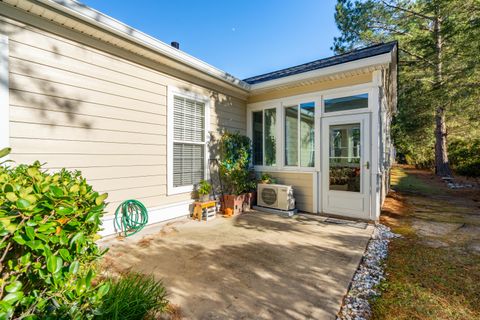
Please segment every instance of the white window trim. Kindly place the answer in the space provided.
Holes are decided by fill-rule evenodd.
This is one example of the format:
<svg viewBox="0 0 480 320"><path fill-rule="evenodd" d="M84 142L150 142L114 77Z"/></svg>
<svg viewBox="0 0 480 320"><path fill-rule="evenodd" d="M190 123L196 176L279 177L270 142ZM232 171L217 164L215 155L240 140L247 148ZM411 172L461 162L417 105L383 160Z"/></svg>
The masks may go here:
<svg viewBox="0 0 480 320"><path fill-rule="evenodd" d="M194 191L195 186L193 185L178 187L173 187L173 145L174 129L173 125L174 109L174 96L178 96L198 101L205 104L205 112L204 116L205 124L204 163L204 179L208 181L208 172L210 153L209 154L210 131L210 99L209 97L199 93L183 89L173 86L168 86L167 93L167 195L172 195L184 193L189 193ZM203 144L201 143L197 143L187 142L194 144Z"/></svg>
<svg viewBox="0 0 480 320"><path fill-rule="evenodd" d="M9 103L9 39L7 35L0 34L0 149L10 147L10 126ZM8 156L1 160L8 160L10 156L6 155Z"/></svg>

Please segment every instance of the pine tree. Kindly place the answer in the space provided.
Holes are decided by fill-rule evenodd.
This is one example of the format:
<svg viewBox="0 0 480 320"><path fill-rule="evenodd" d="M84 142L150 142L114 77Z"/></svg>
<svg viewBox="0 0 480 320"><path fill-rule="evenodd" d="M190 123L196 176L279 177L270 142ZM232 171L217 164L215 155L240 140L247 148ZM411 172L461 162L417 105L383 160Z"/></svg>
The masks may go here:
<svg viewBox="0 0 480 320"><path fill-rule="evenodd" d="M341 32L341 36L334 39L334 50L339 53L374 43L395 40L399 40L399 112L394 124L394 136L398 149L409 158L410 163L428 165L433 162L437 174L441 176L451 176L448 155L448 139L452 138L450 128L455 129L454 139L463 139L469 135L478 138L479 122L478 112L480 76L479 65L480 39L480 0L369 0L363 1L337 0L335 17L337 25Z"/></svg>

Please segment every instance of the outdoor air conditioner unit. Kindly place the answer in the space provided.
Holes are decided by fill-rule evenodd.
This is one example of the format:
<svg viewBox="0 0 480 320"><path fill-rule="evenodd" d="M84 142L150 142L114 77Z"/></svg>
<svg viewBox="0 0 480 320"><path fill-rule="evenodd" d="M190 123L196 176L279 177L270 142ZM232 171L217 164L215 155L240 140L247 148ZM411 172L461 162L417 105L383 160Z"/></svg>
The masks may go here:
<svg viewBox="0 0 480 320"><path fill-rule="evenodd" d="M259 206L267 207L276 209L285 210L291 210L295 209L295 200L293 194L293 189L291 186L274 184L258 184L257 191L257 202Z"/></svg>

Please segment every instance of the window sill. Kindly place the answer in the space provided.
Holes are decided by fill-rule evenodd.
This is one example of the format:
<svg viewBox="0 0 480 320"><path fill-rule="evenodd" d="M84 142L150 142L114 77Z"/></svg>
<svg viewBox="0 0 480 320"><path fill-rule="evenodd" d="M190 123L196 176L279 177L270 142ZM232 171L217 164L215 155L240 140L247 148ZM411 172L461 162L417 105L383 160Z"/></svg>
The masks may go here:
<svg viewBox="0 0 480 320"><path fill-rule="evenodd" d="M185 193L192 193L194 190L194 185L189 185L191 186L173 187L169 187L168 189L167 196L174 195Z"/></svg>

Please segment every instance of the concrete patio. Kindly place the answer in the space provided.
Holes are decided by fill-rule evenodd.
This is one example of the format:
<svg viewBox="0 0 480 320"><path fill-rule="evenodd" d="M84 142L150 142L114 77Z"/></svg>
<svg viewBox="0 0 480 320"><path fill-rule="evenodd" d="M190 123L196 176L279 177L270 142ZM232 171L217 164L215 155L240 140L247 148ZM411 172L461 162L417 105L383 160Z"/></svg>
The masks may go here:
<svg viewBox="0 0 480 320"><path fill-rule="evenodd" d="M334 319L350 281L359 263L373 229L365 224L328 224L323 217L301 214L292 218L286 218L271 214L252 212L228 219L220 217L208 223L188 220L182 220L148 228L139 235L123 240L112 239L102 242L111 249L105 258L105 265L114 272L129 269L153 275L165 283L172 303L180 306L183 317L189 319Z"/></svg>

